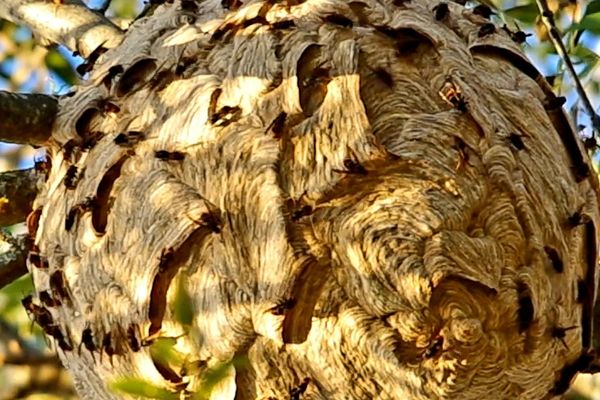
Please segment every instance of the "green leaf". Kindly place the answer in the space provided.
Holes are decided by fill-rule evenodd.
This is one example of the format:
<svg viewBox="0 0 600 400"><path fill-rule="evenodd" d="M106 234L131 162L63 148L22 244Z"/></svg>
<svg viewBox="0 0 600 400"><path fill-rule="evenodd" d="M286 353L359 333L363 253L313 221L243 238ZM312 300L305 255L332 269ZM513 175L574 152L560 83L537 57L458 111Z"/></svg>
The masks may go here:
<svg viewBox="0 0 600 400"><path fill-rule="evenodd" d="M539 13L537 6L534 2L529 4L515 7L503 10L502 12L506 15L525 23L530 24L534 24L535 20Z"/></svg>
<svg viewBox="0 0 600 400"><path fill-rule="evenodd" d="M8 35L12 35L17 28L17 25L13 23L6 20L0 20L0 30L2 30L8 37Z"/></svg>
<svg viewBox="0 0 600 400"><path fill-rule="evenodd" d="M576 57L581 60L587 62L594 62L598 61L599 58L600 60L600 55L599 55L592 50L584 46L577 46L571 53L572 56Z"/></svg>
<svg viewBox="0 0 600 400"><path fill-rule="evenodd" d="M154 341L150 347L150 352L153 359L162 364L179 364L183 363L184 359L181 353L176 350L175 346L177 343L177 338L173 337L159 337Z"/></svg>
<svg viewBox="0 0 600 400"><path fill-rule="evenodd" d="M232 361L228 362L222 363L206 370L202 375L202 384L200 390L194 393L194 400L208 400L215 386L226 377L228 372L228 368L232 365Z"/></svg>
<svg viewBox="0 0 600 400"><path fill-rule="evenodd" d="M587 62L586 61L585 66L578 74L579 79L581 80L587 77L594 69L597 64L597 60L596 62Z"/></svg>
<svg viewBox="0 0 600 400"><path fill-rule="evenodd" d="M180 276L178 283L174 301L174 312L175 320L181 324L185 326L190 326L193 321L194 313L192 305L192 300L187 289L185 285L185 281Z"/></svg>
<svg viewBox="0 0 600 400"><path fill-rule="evenodd" d="M584 29L589 31L593 33L600 34L600 11L595 13L586 15L582 19L577 25L576 23L578 29Z"/></svg>
<svg viewBox="0 0 600 400"><path fill-rule="evenodd" d="M232 361L237 370L242 370L250 367L251 366L250 361L247 356L248 355L238 355L234 357L233 361Z"/></svg>
<svg viewBox="0 0 600 400"><path fill-rule="evenodd" d="M68 61L55 49L50 49L45 58L45 63L48 69L55 73L65 82L69 85L74 85L77 81L77 77L72 67Z"/></svg>
<svg viewBox="0 0 600 400"><path fill-rule="evenodd" d="M584 16L597 13L600 12L600 0L596 0L589 3L584 14Z"/></svg>
<svg viewBox="0 0 600 400"><path fill-rule="evenodd" d="M219 364L206 370L202 375L202 384L200 390L194 394L194 400L206 400L210 398L211 393L216 385L226 377L228 373L228 369L232 366L236 368L236 370L242 370L250 367L250 363L246 355L237 355L230 361Z"/></svg>
<svg viewBox="0 0 600 400"><path fill-rule="evenodd" d="M112 383L111 387L113 390L122 392L131 395L154 399L165 400L177 400L179 397L178 393L172 392L163 388L158 387L142 379L133 377L129 377L118 380Z"/></svg>
<svg viewBox="0 0 600 400"><path fill-rule="evenodd" d="M591 80L588 84L587 86L588 90L588 93L590 93L593 95L597 96L600 92L600 82L599 82L595 80Z"/></svg>
<svg viewBox="0 0 600 400"><path fill-rule="evenodd" d="M142 2L138 2L129 0L113 0L111 3L111 9L116 16L122 18L133 18L140 12L138 3Z"/></svg>
<svg viewBox="0 0 600 400"><path fill-rule="evenodd" d="M22 308L21 303L21 299L26 295L33 291L33 284L31 275L27 274L11 283L3 288L0 292L6 295L6 299L3 303L4 307L0 306L0 310L4 313L14 308Z"/></svg>

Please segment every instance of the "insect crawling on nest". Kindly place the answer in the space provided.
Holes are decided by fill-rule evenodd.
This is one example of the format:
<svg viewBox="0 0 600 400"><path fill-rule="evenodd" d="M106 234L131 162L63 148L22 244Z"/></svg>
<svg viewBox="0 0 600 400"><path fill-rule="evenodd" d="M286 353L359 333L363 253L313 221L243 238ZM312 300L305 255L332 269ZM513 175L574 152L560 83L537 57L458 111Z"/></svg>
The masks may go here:
<svg viewBox="0 0 600 400"><path fill-rule="evenodd" d="M39 252L39 250L33 250L28 253L28 261L37 268L42 269L47 269L49 268L49 264L46 258L42 256Z"/></svg>
<svg viewBox="0 0 600 400"><path fill-rule="evenodd" d="M76 205L70 209L65 220L65 230L70 231L73 226L81 214L85 212L93 210L97 206L97 202L95 197L92 196L88 197L82 202Z"/></svg>
<svg viewBox="0 0 600 400"><path fill-rule="evenodd" d="M38 158L34 158L34 167L35 171L41 174L43 174L45 179L47 179L50 171L51 169L51 159L47 156L43 156Z"/></svg>
<svg viewBox="0 0 600 400"><path fill-rule="evenodd" d="M78 182L83 172L78 170L78 167L74 165L71 165L67 170L64 177L64 181L63 181L66 188L70 190L75 189Z"/></svg>
<svg viewBox="0 0 600 400"><path fill-rule="evenodd" d="M50 293L50 292L46 290L39 292L38 296L42 304L43 304L47 307L56 307L62 305L62 303L59 298L54 298Z"/></svg>
<svg viewBox="0 0 600 400"><path fill-rule="evenodd" d="M599 147L597 142L596 138L592 136L593 137L588 137L584 139L583 143L586 150L595 150Z"/></svg>
<svg viewBox="0 0 600 400"><path fill-rule="evenodd" d="M44 307L33 304L33 295L28 295L22 299L21 302L27 313L32 317L35 322L43 328L52 325L54 322L52 315L49 310Z"/></svg>
<svg viewBox="0 0 600 400"><path fill-rule="evenodd" d="M89 56L85 62L76 67L76 71L82 76L91 71L94 67L95 63L101 55L108 51L108 48L104 47L101 45L94 50L92 52ZM62 2L62 0L54 0L55 2L58 1Z"/></svg>
<svg viewBox="0 0 600 400"><path fill-rule="evenodd" d="M104 351L109 357L109 360L112 367L113 364L113 356L116 354L116 350L113 343L112 336L111 332L109 332L104 335L101 346ZM102 350L100 354L102 357Z"/></svg>
<svg viewBox="0 0 600 400"><path fill-rule="evenodd" d="M199 222L207 227L214 233L220 233L222 228L222 222L219 216L209 212L202 214ZM199 221L194 221L197 222Z"/></svg>
<svg viewBox="0 0 600 400"><path fill-rule="evenodd" d="M299 385L289 390L290 400L300 400L302 394L304 394L311 380L311 379L307 377L303 379L303 380Z"/></svg>
<svg viewBox="0 0 600 400"><path fill-rule="evenodd" d="M484 4L480 4L473 8L473 14L482 16L484 18L489 19L491 16L496 14L490 7Z"/></svg>
<svg viewBox="0 0 600 400"><path fill-rule="evenodd" d="M439 95L448 103L457 109L462 112L467 112L467 103L464 98L460 87L450 80L447 80L439 91Z"/></svg>
<svg viewBox="0 0 600 400"><path fill-rule="evenodd" d="M481 26L478 32L478 37L481 38L492 34L496 32L496 26L492 23L486 23Z"/></svg>
<svg viewBox="0 0 600 400"><path fill-rule="evenodd" d="M270 312L275 315L282 315L286 312L285 311L290 309L294 307L296 303L296 300L292 298L288 298L283 300L277 304L273 307L269 309Z"/></svg>
<svg viewBox="0 0 600 400"><path fill-rule="evenodd" d="M69 291L66 284L63 272L59 270L57 270L50 275L49 283L51 291L53 297L61 300L62 301L70 301L70 296Z"/></svg>
<svg viewBox="0 0 600 400"><path fill-rule="evenodd" d="M159 261L159 272L163 272L167 270L170 264L174 258L175 251L174 248L170 247L162 250Z"/></svg>
<svg viewBox="0 0 600 400"><path fill-rule="evenodd" d="M185 153L179 151L175 151L171 152L166 150L158 150L154 152L154 156L158 159L162 161L180 161L184 159L185 157Z"/></svg>
<svg viewBox="0 0 600 400"><path fill-rule="evenodd" d="M293 211L291 215L291 219L295 222L300 220L300 219L309 215L313 212L313 208L309 205L305 205L303 206L297 210Z"/></svg>
<svg viewBox="0 0 600 400"><path fill-rule="evenodd" d="M144 133L139 131L129 131L125 133L120 133L112 140L115 144L121 147L130 147L134 145L140 141L144 139Z"/></svg>
<svg viewBox="0 0 600 400"><path fill-rule="evenodd" d="M287 113L283 112L282 112L278 114L278 115L269 125L266 130L268 131L272 131L274 136L276 139L280 138L284 130L287 116Z"/></svg>
<svg viewBox="0 0 600 400"><path fill-rule="evenodd" d="M591 221L591 220L590 216L583 211L583 207L582 207L576 211L567 218L567 223L569 227L573 228L587 223Z"/></svg>
<svg viewBox="0 0 600 400"><path fill-rule="evenodd" d="M111 67L110 67L107 74L105 76L102 81L103 84L109 91L112 85L113 79L124 72L124 69L122 65L115 65Z"/></svg>
<svg viewBox="0 0 600 400"><path fill-rule="evenodd" d="M332 169L333 172L348 174L355 175L360 175L364 176L368 174L368 172L364 166L357 161L350 158L345 158L343 163L345 170Z"/></svg>
<svg viewBox="0 0 600 400"><path fill-rule="evenodd" d="M433 358L440 354L440 353L443 349L444 340L442 336L438 334L438 336L434 338L428 347L427 347L422 355L423 360L424 359L428 359Z"/></svg>
<svg viewBox="0 0 600 400"><path fill-rule="evenodd" d="M82 335L80 345L79 343L78 350L79 354L81 354L81 347L82 345L89 351L92 356L92 358L94 358L94 354L93 353L98 349L94 341L92 329L88 326L82 331Z"/></svg>
<svg viewBox="0 0 600 400"><path fill-rule="evenodd" d="M565 340L567 332L571 330L576 329L579 327L577 326L570 326L568 327L556 327L552 328L551 333L552 337L553 337L561 341L561 342L566 349L568 349L568 346Z"/></svg>
<svg viewBox="0 0 600 400"><path fill-rule="evenodd" d="M44 332L49 336L53 337L56 341L59 347L64 351L72 351L73 349L72 345L68 342L67 342L63 333L58 325L53 324L48 326L44 328Z"/></svg>
<svg viewBox="0 0 600 400"><path fill-rule="evenodd" d="M139 337L139 327L135 324L131 323L127 330L127 341L130 347L133 352L137 352L140 351L141 347L141 343Z"/></svg>

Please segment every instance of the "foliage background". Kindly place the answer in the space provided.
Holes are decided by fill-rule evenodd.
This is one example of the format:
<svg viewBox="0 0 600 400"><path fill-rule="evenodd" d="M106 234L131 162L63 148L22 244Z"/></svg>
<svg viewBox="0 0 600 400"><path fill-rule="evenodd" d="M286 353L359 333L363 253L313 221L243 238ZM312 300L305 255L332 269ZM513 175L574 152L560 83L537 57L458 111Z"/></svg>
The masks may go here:
<svg viewBox="0 0 600 400"><path fill-rule="evenodd" d="M30 277L26 276L0 290L0 383L0 399L55 399L76 398L67 373L61 369L53 349L49 349L39 328L31 324L20 303L20 299L32 290ZM84 61L61 46L46 47L38 46L28 29L0 19L0 89L16 92L31 92L61 95L80 80L74 68ZM581 100L574 87L574 83L565 72L564 64L555 51L539 18L538 7L535 0L480 0L497 12L490 18L499 26L505 25L512 30L522 30L530 35L523 48L538 68L553 84L555 91L567 98L566 107L583 137L590 137L593 133L589 117L581 108ZM600 0L589 1L577 0L548 0L549 7L555 13L557 24L580 79L594 105L600 105ZM43 150L0 142L0 172L19 168L29 168ZM118 21L118 25L125 26L145 7L141 0L90 0L86 3L92 8L100 8L110 1L106 15ZM579 376L574 389L566 397L573 399L600 399L600 376L584 376ZM8 355L19 347L28 349L17 366ZM9 232L15 233L23 231L22 225L7 228ZM476 7L479 3L468 1L466 7ZM594 163L597 170L600 157L594 155Z"/></svg>

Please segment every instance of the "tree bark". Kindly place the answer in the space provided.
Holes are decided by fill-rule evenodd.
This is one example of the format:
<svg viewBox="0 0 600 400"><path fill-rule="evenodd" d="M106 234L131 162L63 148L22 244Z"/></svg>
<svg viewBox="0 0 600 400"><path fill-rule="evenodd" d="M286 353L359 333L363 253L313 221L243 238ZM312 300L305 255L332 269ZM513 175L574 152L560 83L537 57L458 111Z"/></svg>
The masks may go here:
<svg viewBox="0 0 600 400"><path fill-rule="evenodd" d="M38 193L38 185L41 179L35 168L24 170L9 171L0 173L0 227L7 227L22 222L27 218L28 227L33 232L37 223L37 219L41 214L41 210L31 213L33 203ZM31 245L31 239L24 234L15 238L7 233L0 233L0 242L0 289L27 273L26 258L28 250Z"/></svg>
<svg viewBox="0 0 600 400"><path fill-rule="evenodd" d="M23 275L27 274L26 259L28 245L26 236L24 235L14 238L3 231L0 236L2 249L0 253L0 289L16 280Z"/></svg>
<svg viewBox="0 0 600 400"><path fill-rule="evenodd" d="M590 359L597 267L598 185L588 158L554 94L507 33L454 2L446 11L433 1L336 1L280 4L258 1L230 11L213 2L178 1L133 24L119 47L108 51L73 97L62 99L50 146L52 171L34 207L43 207L35 242L49 267L29 265L37 291L50 290L62 305L48 308L65 341L58 351L84 399L117 399L107 387L123 376L136 376L175 393L200 391L211 368L246 354L250 365L230 364L210 396L215 399L483 399L537 399L559 397L578 370L585 370ZM171 338L177 356L164 360L147 345L161 337ZM181 288L189 294L190 319L181 316Z"/></svg>
<svg viewBox="0 0 600 400"><path fill-rule="evenodd" d="M3 117L0 123L0 141L23 144L29 144L41 146L50 136L54 120L57 113L57 99L53 96L38 94L22 94L0 91L0 107Z"/></svg>
<svg viewBox="0 0 600 400"><path fill-rule="evenodd" d="M29 212L32 210L32 205L37 194L37 186L40 181L40 176L33 167L32 169L9 171L0 173L0 226L9 226L24 221Z"/></svg>
<svg viewBox="0 0 600 400"><path fill-rule="evenodd" d="M63 44L72 51L76 51L85 58L89 56L99 47L111 48L116 46L120 43L123 34L121 30L101 14L93 11L86 7L84 3L79 0L54 1L48 0L3 0L0 4L0 17L16 23L26 25L37 35L53 43Z"/></svg>

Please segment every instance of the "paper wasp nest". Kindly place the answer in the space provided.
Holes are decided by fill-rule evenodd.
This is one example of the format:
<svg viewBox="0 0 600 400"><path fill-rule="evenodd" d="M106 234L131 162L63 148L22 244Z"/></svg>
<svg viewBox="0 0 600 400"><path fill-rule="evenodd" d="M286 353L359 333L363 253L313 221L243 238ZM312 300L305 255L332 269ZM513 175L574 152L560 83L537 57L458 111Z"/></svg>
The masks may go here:
<svg viewBox="0 0 600 400"><path fill-rule="evenodd" d="M598 198L596 178L555 94L519 49L524 34L503 29L461 5L424 0L386 1L226 2L185 0L163 5L130 26L124 42L81 70L91 70L88 81L62 102L51 145L52 171L36 206L42 207L31 263L37 292L49 291L52 306L36 295L33 301L50 312L44 318L82 397L93 399L117 398L106 386L122 377L137 376L182 396L198 390L211 367L247 354L249 364L231 364L211 395L216 399L546 399L563 392L577 371L587 368L592 338L592 314L596 287ZM148 345L162 336L172 338L177 361L158 358ZM194 318L185 323L176 315L179 289L184 286Z"/></svg>

